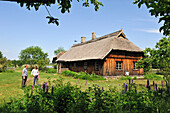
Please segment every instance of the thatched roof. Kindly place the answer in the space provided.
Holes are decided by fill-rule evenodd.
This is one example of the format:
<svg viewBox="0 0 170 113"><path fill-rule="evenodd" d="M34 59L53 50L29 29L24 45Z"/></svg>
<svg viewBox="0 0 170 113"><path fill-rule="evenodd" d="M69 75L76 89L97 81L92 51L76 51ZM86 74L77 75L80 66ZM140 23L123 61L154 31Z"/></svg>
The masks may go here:
<svg viewBox="0 0 170 113"><path fill-rule="evenodd" d="M134 44L128 40L123 32L123 30L122 30L115 32L101 37L94 39L96 40L91 40L84 43L77 44L73 46L72 47L71 49L67 51L67 52L57 59L57 61L63 61L67 62L74 61L78 61L94 59L104 59L107 54L112 50L121 50L133 52L143 52L143 50L138 47Z"/></svg>
<svg viewBox="0 0 170 113"><path fill-rule="evenodd" d="M56 63L55 62L59 57L65 53L66 53L66 51L62 51L60 52L54 57L53 58L52 63Z"/></svg>

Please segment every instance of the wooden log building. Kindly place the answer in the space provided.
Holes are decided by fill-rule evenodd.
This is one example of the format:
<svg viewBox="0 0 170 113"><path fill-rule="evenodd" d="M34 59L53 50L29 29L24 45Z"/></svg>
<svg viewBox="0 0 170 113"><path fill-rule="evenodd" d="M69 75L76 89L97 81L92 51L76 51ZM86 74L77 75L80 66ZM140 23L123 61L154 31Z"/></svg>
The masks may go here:
<svg viewBox="0 0 170 113"><path fill-rule="evenodd" d="M96 34L94 31L92 34L92 40L88 41L86 41L86 37L81 37L81 43L73 45L70 50L69 50L56 59L56 61L58 65L58 70L59 74L62 70L62 69L66 70L68 69L72 71L79 72L81 71L89 73L94 73L100 75L107 76L128 75L143 75L143 69L137 69L136 66L136 62L143 57L143 50L138 47L127 39L127 38L123 32L123 30L121 30L116 32L97 38L96 39Z"/></svg>

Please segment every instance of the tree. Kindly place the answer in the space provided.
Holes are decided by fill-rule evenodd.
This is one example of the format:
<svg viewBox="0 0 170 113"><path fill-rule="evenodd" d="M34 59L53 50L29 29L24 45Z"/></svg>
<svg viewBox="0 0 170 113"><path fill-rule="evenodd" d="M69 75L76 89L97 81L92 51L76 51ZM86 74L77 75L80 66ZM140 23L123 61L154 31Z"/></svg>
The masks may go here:
<svg viewBox="0 0 170 113"><path fill-rule="evenodd" d="M3 55L1 51L0 52L0 58L3 58Z"/></svg>
<svg viewBox="0 0 170 113"><path fill-rule="evenodd" d="M11 61L9 60L5 57L1 58L0 59L0 72L5 71L6 71L9 64L11 64Z"/></svg>
<svg viewBox="0 0 170 113"><path fill-rule="evenodd" d="M50 24L51 23L56 23L54 24L59 25L58 18L54 18L50 13L48 10L47 6L49 6L49 7L54 4L56 4L57 8L58 6L60 10L61 8L61 13L70 12L71 5L73 0L4 0L6 1L10 1L19 3L22 8L25 5L29 11L32 8L30 7L34 7L36 11L37 11L42 4L43 7L44 5L46 9L49 15L50 16L45 17L50 20L49 21L48 23ZM103 6L102 2L98 2L98 0L82 0L83 2L83 6L85 7L89 7L90 4L94 5L95 9L95 11L98 11L99 7L99 6ZM77 2L80 2L80 0L77 0Z"/></svg>
<svg viewBox="0 0 170 113"><path fill-rule="evenodd" d="M137 62L137 68L143 68L144 70L144 74L145 74L149 73L152 68L152 61L151 57L152 57L150 53L151 48L150 50L150 48L146 48L144 51L144 57Z"/></svg>
<svg viewBox="0 0 170 113"><path fill-rule="evenodd" d="M160 69L164 76L165 81L169 83L170 83L170 74L169 76L170 72L170 37L166 38L167 37L163 37L159 42L158 41L155 47L157 49L153 51L155 51L155 54L153 56L157 61L159 69Z"/></svg>
<svg viewBox="0 0 170 113"><path fill-rule="evenodd" d="M55 56L56 55L60 53L61 52L65 52L65 49L62 47L58 47L58 49L54 51Z"/></svg>
<svg viewBox="0 0 170 113"><path fill-rule="evenodd" d="M24 61L20 60L12 60L12 64L16 67L19 66L20 67L25 64Z"/></svg>
<svg viewBox="0 0 170 113"><path fill-rule="evenodd" d="M149 7L149 11L151 14L151 16L159 17L159 22L157 23L163 22L163 26L159 29L161 33L162 30L163 32L163 34L168 36L169 34L170 36L170 14L169 16L170 12L170 0L135 0L134 4L138 4L139 9L143 3L144 4L145 4L148 9Z"/></svg>
<svg viewBox="0 0 170 113"><path fill-rule="evenodd" d="M32 64L33 65L37 64L41 59L41 61L44 60L45 61L48 55L47 53L44 53L40 47L36 46L35 47L31 46L32 47L29 47L25 49L20 52L20 57L19 55L20 60L24 61L26 63L31 65L32 68Z"/></svg>
<svg viewBox="0 0 170 113"><path fill-rule="evenodd" d="M163 37L155 46L155 48L151 49L150 48L146 48L144 52L145 54L144 53L144 58L140 59L137 63L137 67L140 68L144 68L145 72L148 72L151 68L151 67L155 66L161 70L161 72L164 76L165 81L168 83L170 83L170 74L169 76L170 72L170 37L166 38L167 37Z"/></svg>

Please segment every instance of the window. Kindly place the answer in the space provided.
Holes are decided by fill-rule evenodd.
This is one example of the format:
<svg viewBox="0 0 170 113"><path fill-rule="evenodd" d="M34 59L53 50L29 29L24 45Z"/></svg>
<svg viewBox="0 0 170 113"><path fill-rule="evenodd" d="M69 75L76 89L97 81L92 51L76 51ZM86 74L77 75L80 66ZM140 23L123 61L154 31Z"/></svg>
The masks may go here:
<svg viewBox="0 0 170 113"><path fill-rule="evenodd" d="M116 70L122 70L122 61L116 61Z"/></svg>
<svg viewBox="0 0 170 113"><path fill-rule="evenodd" d="M137 69L136 66L136 61L134 61L133 64L133 69Z"/></svg>
<svg viewBox="0 0 170 113"><path fill-rule="evenodd" d="M76 63L74 63L73 66L74 69L76 69Z"/></svg>
<svg viewBox="0 0 170 113"><path fill-rule="evenodd" d="M97 60L95 63L95 70L98 71L99 69L99 62Z"/></svg>
<svg viewBox="0 0 170 113"><path fill-rule="evenodd" d="M87 70L87 62L84 62L84 70Z"/></svg>

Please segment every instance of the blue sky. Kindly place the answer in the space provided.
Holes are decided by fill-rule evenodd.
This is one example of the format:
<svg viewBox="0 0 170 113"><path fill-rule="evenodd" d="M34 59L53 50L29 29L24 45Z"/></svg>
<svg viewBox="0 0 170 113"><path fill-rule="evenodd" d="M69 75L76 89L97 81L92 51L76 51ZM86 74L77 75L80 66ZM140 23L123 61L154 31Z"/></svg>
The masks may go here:
<svg viewBox="0 0 170 113"><path fill-rule="evenodd" d="M59 9L57 5L52 5L52 7L48 8L51 14L55 17L59 18L60 25L59 26L48 24L48 20L44 17L49 16L43 5L38 11L31 9L31 11L27 10L26 7L20 7L19 4L15 3L0 1L0 51L2 51L3 55L12 60L18 58L20 51L28 47L33 46L37 46L41 47L43 51L48 53L50 60L54 56L54 52L57 48L62 46L67 50L74 44L74 40L80 42L81 36L85 36L87 40L91 40L91 32L96 32L97 37L99 37L119 30L123 28L125 34L130 41L134 43L142 49L149 47L153 48L157 41L158 41L164 36L160 33L158 31L161 24L158 24L158 18L152 17L149 13L148 9L144 5L140 9L135 5L133 4L133 0L100 0L104 3L104 7L100 7L99 11L95 13L93 5L88 8L81 7L83 3L73 2L72 7L70 13L61 14Z"/></svg>

